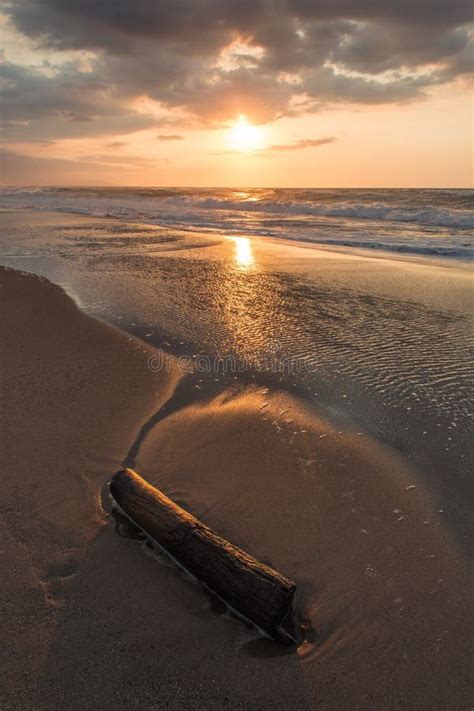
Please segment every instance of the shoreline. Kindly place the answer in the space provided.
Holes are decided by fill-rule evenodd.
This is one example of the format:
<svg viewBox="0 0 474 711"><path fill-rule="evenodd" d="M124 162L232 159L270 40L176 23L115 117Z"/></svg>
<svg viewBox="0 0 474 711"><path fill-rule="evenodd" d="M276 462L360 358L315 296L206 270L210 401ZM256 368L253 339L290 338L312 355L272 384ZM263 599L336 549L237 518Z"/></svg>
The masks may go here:
<svg viewBox="0 0 474 711"><path fill-rule="evenodd" d="M241 238L254 240L282 246L292 246L298 249L311 249L349 257L398 261L435 267L457 268L463 270L472 270L473 259L459 256L453 256L432 252L414 252L370 246L365 247L342 244L318 242L307 239L268 235L255 234L251 232L231 233L227 239ZM177 229L145 220L135 220L131 217L119 217L111 215L93 215L78 211L47 210L35 207L27 208L6 208L0 207L0 215L11 213L17 214L23 212L35 214L49 214L66 217L70 216L86 219L114 222L118 221L124 224L132 224L142 227L149 227L165 233L171 232L175 233L180 232L186 236L200 236L206 240L212 245L217 232L181 227Z"/></svg>
<svg viewBox="0 0 474 711"><path fill-rule="evenodd" d="M214 367L182 386L170 406L177 407L217 395L236 379L251 385L282 389L301 398L317 414L322 412L342 426L367 431L376 439L401 452L422 471L424 485L433 493L465 555L471 556L471 430L469 408L474 372L468 355L471 344L473 279L467 268L384 258L302 247L280 240L236 238L205 239L114 220L53 213L32 212L4 214L0 234L0 253L11 253L11 243L22 258L0 258L7 265L41 274L60 285L86 313L170 355L195 364L202 355L213 364L227 358L244 366L244 372L226 374ZM296 365L279 373L279 363ZM271 362L265 370L258 366L262 362ZM270 365L276 352L277 368Z"/></svg>
<svg viewBox="0 0 474 711"><path fill-rule="evenodd" d="M6 330L2 340L3 390L8 415L1 432L9 467L3 483L6 517L6 557L10 563L5 588L8 616L2 620L9 644L1 693L7 708L57 708L58 699L65 708L122 708L135 703L144 708L182 708L192 701L208 708L246 708L258 698L259 708L328 708L380 706L387 708L459 708L468 705L470 629L467 564L458 550L419 472L399 454L364 433L343 431L294 396L257 385L233 386L176 407L160 419L153 419L179 390L180 376L171 359L168 371L152 372L146 362L155 351L139 340L82 313L64 292L44 279L1 268L0 283L5 305ZM297 611L307 619L312 634L297 654L281 656L277 648L237 623L216 614L205 595L170 568L145 555L136 542L120 538L104 521L98 505L99 493L149 420L154 424L136 452L137 470L228 539L297 580Z"/></svg>

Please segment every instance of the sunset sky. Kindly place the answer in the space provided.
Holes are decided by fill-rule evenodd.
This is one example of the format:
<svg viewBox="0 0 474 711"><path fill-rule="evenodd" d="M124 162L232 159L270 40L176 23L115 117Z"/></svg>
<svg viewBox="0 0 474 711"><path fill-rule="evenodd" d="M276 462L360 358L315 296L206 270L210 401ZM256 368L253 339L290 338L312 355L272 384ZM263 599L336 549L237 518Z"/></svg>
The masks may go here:
<svg viewBox="0 0 474 711"><path fill-rule="evenodd" d="M0 85L2 138L0 179L7 184L77 184L227 186L468 187L472 185L472 46L471 3L466 0L176 0L13 0L2 3Z"/></svg>

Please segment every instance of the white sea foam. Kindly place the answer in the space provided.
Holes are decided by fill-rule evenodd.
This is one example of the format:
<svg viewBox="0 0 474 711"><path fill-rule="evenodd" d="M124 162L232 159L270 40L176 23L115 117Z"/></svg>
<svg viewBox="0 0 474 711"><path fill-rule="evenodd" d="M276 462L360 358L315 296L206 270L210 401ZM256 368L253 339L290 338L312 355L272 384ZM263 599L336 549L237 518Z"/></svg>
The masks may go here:
<svg viewBox="0 0 474 711"><path fill-rule="evenodd" d="M468 258L473 256L472 230L474 226L473 192L468 190L293 190L250 189L246 190L222 189L125 188L70 188L2 187L0 191L0 207L11 209L42 209L149 223L180 229L235 234L251 234L319 243L323 244L437 256Z"/></svg>

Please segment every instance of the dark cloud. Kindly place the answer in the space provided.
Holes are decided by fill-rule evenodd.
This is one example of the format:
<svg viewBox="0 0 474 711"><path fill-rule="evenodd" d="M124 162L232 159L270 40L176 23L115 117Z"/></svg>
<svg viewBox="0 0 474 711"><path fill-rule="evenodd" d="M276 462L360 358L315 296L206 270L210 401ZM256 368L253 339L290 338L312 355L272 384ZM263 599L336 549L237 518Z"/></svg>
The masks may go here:
<svg viewBox="0 0 474 711"><path fill-rule="evenodd" d="M440 82L439 76L405 76L395 77L386 81L379 81L371 77L347 76L338 72L332 67L323 67L308 78L307 87L310 94L319 96L328 102L334 103L338 102L372 104L380 104L409 101L422 94L423 90Z"/></svg>
<svg viewBox="0 0 474 711"><path fill-rule="evenodd" d="M183 140L184 136L176 134L159 134L155 137L160 141L176 141Z"/></svg>
<svg viewBox="0 0 474 711"><path fill-rule="evenodd" d="M146 115L140 115L133 111L121 100L116 91L96 74L80 72L73 63L68 63L59 68L37 68L23 67L4 61L0 66L1 137L5 140L21 140L25 137L32 141L92 135L96 136L130 132L155 125L156 121Z"/></svg>
<svg viewBox="0 0 474 711"><path fill-rule="evenodd" d="M120 0L104 0L99 3L94 0L13 0L5 6L18 28L27 35L41 40L57 48L74 48L105 49L115 54L128 53L135 42L148 38L158 42L173 43L193 54L212 54L218 46L223 46L236 35L265 37L265 46L277 37L279 30L287 38L293 30L327 21L342 20L361 22L384 22L444 29L468 23L472 20L472 4L466 0L366 0L294 0L164 0L154 0Z"/></svg>
<svg viewBox="0 0 474 711"><path fill-rule="evenodd" d="M470 42L469 29L449 26L439 27L399 24L385 20L376 24L372 21L359 25L355 25L349 35L333 52L334 61L357 70L373 74L389 70L440 62L445 63L455 61L456 56L463 52Z"/></svg>
<svg viewBox="0 0 474 711"><path fill-rule="evenodd" d="M421 96L430 88L469 73L470 61L472 4L466 0L260 0L92 0L12 0L4 5L4 11L18 30L41 45L59 50L89 50L94 54L89 72L82 72L71 62L52 72L6 65L2 93L6 131L16 137L22 132L32 138L106 133L107 125L111 131L131 131L153 124L150 117L139 116L127 108L135 97L147 96L167 107L182 109L203 122L223 122L242 112L255 121L267 121L337 102L372 103L405 102ZM222 60L221 51L238 40L240 45L227 65ZM296 107L295 94L304 99Z"/></svg>

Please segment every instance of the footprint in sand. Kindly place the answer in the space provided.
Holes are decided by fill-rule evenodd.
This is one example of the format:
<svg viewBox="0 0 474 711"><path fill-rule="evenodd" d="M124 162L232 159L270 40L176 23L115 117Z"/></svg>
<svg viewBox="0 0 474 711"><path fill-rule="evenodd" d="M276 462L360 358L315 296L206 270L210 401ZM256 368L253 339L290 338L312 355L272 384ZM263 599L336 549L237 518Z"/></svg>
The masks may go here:
<svg viewBox="0 0 474 711"><path fill-rule="evenodd" d="M62 560L50 562L46 567L44 574L38 577L43 588L46 600L50 604L57 606L61 606L64 602L65 595L68 587L77 572L78 566L77 560L73 558L67 558Z"/></svg>

